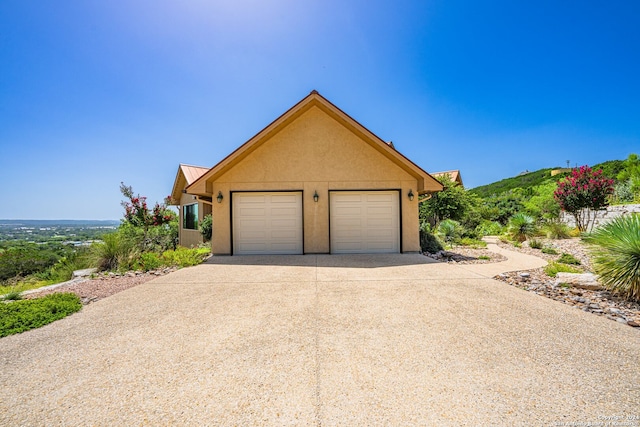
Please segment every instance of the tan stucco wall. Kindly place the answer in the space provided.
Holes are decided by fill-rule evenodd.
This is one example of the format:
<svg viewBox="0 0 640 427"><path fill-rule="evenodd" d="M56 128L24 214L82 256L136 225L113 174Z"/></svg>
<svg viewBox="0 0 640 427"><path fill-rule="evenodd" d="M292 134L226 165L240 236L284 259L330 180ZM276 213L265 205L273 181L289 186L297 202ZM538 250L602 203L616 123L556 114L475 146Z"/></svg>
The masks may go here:
<svg viewBox="0 0 640 427"><path fill-rule="evenodd" d="M217 254L231 254L230 204L232 191L302 190L304 211L304 253L329 253L329 191L337 190L401 189L402 231L402 252L419 251L417 179L412 176L318 108L314 106L280 132L276 134L211 184L213 199L214 236L212 240L212 253ZM224 195L223 202L219 204L214 200L220 190ZM416 195L413 201L409 201L407 194L411 188ZM313 195L317 190L320 200L314 204Z"/></svg>
<svg viewBox="0 0 640 427"><path fill-rule="evenodd" d="M203 237L199 230L183 229L183 206L195 203L197 202L192 195L182 193L181 198L180 197L179 216L179 245L187 247L192 247L200 245L203 241ZM201 222L205 214L205 208L202 203L198 203L198 221Z"/></svg>

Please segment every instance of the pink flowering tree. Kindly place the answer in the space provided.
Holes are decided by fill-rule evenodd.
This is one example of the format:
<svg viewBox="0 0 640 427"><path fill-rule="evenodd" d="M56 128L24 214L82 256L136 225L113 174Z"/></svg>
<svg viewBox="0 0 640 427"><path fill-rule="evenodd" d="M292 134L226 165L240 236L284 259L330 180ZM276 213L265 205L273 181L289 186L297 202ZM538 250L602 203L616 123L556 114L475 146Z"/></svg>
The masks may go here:
<svg viewBox="0 0 640 427"><path fill-rule="evenodd" d="M152 210L149 210L146 200L146 196L134 195L132 187L121 183L120 187L120 191L127 199L121 203L125 210L124 220L134 226L139 227L148 228L152 226L160 226L169 223L176 215L167 209L167 204L170 196L166 198L163 204L156 203Z"/></svg>
<svg viewBox="0 0 640 427"><path fill-rule="evenodd" d="M123 195L126 199L120 203L125 210L124 214L122 230L131 240L135 241L137 246L143 251L150 250L165 250L176 246L177 242L177 215L167 207L170 201L170 196L165 199L163 203L155 203L152 209L148 208L146 197L134 194L132 187L121 183L120 190Z"/></svg>
<svg viewBox="0 0 640 427"><path fill-rule="evenodd" d="M609 197L613 192L613 187L614 181L604 176L602 169L595 171L586 165L579 168L573 169L571 174L563 180L558 183L558 186L554 193L554 197L562 209L575 217L576 224L580 231L586 231L592 228L595 217L594 212L607 206Z"/></svg>

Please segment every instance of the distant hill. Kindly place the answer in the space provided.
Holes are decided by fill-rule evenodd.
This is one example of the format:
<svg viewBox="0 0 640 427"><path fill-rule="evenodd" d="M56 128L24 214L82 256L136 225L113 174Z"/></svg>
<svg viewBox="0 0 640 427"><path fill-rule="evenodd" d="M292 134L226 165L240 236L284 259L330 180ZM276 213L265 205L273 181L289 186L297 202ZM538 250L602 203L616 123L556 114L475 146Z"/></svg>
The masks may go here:
<svg viewBox="0 0 640 427"><path fill-rule="evenodd" d="M537 186L550 181L558 181L567 176L569 172L560 173L551 177L551 171L558 169L563 169L560 167L542 169L532 172L521 174L515 177L505 179L486 185L473 188L468 191L484 198L493 195L497 195L516 188L528 188ZM601 163L592 166L592 169L602 169L605 176L615 179L617 175L623 168L623 160L612 160Z"/></svg>
<svg viewBox="0 0 640 427"><path fill-rule="evenodd" d="M45 227L56 226L72 226L76 227L85 226L91 227L110 226L118 226L121 222L117 220L44 220L22 219L19 220L15 219L0 219L0 226L15 226L36 227L41 226Z"/></svg>

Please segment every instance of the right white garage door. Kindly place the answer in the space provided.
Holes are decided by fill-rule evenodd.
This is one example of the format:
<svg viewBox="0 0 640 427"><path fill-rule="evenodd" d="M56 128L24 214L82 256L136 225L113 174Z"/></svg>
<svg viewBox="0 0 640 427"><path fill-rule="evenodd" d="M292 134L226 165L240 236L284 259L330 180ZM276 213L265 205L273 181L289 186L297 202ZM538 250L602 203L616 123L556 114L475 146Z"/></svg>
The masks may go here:
<svg viewBox="0 0 640 427"><path fill-rule="evenodd" d="M330 193L330 241L332 253L400 253L400 241L399 196L397 191L338 191Z"/></svg>

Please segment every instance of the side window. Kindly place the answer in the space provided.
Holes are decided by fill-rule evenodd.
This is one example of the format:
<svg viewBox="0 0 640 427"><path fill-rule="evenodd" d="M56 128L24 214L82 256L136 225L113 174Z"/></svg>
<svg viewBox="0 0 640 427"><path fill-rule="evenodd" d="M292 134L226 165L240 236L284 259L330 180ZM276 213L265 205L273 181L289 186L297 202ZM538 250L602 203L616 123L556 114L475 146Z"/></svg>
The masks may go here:
<svg viewBox="0 0 640 427"><path fill-rule="evenodd" d="M183 206L183 229L187 229L198 230L198 203Z"/></svg>

